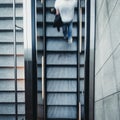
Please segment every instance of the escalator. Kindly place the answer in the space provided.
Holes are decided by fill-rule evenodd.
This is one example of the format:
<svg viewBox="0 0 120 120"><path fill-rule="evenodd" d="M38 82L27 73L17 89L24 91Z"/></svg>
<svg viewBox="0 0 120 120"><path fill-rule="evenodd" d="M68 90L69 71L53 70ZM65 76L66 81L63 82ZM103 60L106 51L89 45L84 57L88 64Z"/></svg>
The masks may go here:
<svg viewBox="0 0 120 120"><path fill-rule="evenodd" d="M37 0L37 52L38 60L37 58L38 72L38 102L39 100L38 120L41 120L45 118L47 120L76 120L80 117L80 118L84 119L84 66L85 60L84 62L85 38L85 3L83 0L81 3L82 9L81 13L77 10L81 10L76 5L75 11L75 15L73 25L73 43L71 44L64 40L63 37L62 29L61 28L59 33L56 28L53 28L54 15L50 13L50 9L54 7L54 4L55 0L46 0L41 3ZM42 78L42 56L44 56L44 74L45 72L44 81L44 91L42 88L43 83ZM82 32L81 39L81 49L79 45L80 33L80 23L78 22L81 22L81 28ZM81 14L83 20L79 21L79 19L80 19L78 14ZM43 100L42 99L42 92L44 92L45 101ZM45 106L43 110L43 108L44 104ZM79 115L81 114L81 118ZM80 105L79 103L80 100ZM80 114L79 112L80 109Z"/></svg>
<svg viewBox="0 0 120 120"><path fill-rule="evenodd" d="M0 45L0 120L25 120L25 89L24 70L24 46L23 27L23 0L16 0L14 4L16 9L14 9L13 0L0 0ZM16 19L16 24L15 22L13 26L13 21L14 17ZM13 14L13 12L16 12L15 17ZM16 32L16 38L15 40L14 35ZM15 29L14 31L14 27L16 25ZM16 46L16 50L15 48ZM16 60L15 58L16 56Z"/></svg>
<svg viewBox="0 0 120 120"><path fill-rule="evenodd" d="M77 36L77 23L76 25L77 19L77 9L76 9L74 22L73 29L73 42L72 44L68 44L68 42L63 39L63 35L62 30L59 32L58 33L57 29L53 28L53 25L54 15L51 15L49 11L50 11L50 8L54 6L54 4L55 0L46 0L45 9L46 7L45 15L46 13L45 24L45 30L46 28L45 35L45 41L46 39L45 46L45 64L45 74L46 72L45 81L46 87L45 91L46 97L46 119L49 120L59 120L63 119L72 120L77 120L77 99L78 95L77 90L78 85L77 72L77 43L78 45Z"/></svg>

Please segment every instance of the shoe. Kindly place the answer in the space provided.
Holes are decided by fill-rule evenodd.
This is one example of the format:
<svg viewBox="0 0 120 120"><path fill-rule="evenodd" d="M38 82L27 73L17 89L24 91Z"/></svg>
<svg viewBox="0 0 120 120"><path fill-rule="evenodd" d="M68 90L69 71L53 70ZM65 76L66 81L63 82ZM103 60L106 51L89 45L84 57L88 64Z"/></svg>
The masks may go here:
<svg viewBox="0 0 120 120"><path fill-rule="evenodd" d="M68 39L68 43L71 44L73 40L72 37Z"/></svg>

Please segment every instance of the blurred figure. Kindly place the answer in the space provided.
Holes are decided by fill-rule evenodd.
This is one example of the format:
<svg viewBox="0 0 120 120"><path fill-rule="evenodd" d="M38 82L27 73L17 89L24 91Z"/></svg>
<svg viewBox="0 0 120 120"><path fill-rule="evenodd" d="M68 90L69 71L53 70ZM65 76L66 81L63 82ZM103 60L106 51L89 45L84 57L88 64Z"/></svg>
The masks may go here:
<svg viewBox="0 0 120 120"><path fill-rule="evenodd" d="M56 15L60 14L63 24L62 28L63 28L64 39L67 40L68 38L68 43L72 43L73 40L72 35L73 20L74 16L74 11L75 7L77 4L77 0L57 0L55 1Z"/></svg>

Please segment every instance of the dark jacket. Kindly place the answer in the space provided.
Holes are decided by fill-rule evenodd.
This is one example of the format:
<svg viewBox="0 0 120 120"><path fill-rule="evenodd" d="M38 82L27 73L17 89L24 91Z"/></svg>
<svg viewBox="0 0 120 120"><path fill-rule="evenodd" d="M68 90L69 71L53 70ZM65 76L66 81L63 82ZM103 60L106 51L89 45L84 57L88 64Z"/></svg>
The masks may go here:
<svg viewBox="0 0 120 120"><path fill-rule="evenodd" d="M60 31L60 27L62 27L63 23L61 19L60 14L58 15L56 15L54 20L53 27L57 27L58 33Z"/></svg>
<svg viewBox="0 0 120 120"><path fill-rule="evenodd" d="M53 22L53 27L56 27L59 33L60 30L60 27L62 27L63 23L61 19L60 13L59 15L56 15L56 9L55 8L51 8L51 12L50 10L51 14L54 14L55 15L54 24Z"/></svg>

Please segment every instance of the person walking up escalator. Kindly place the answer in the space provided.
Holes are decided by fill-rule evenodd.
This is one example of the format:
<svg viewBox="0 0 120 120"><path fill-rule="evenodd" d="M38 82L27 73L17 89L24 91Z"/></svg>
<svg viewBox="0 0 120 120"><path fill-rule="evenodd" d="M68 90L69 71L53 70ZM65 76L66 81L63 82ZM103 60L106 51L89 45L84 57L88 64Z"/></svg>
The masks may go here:
<svg viewBox="0 0 120 120"><path fill-rule="evenodd" d="M54 6L56 10L56 15L60 14L63 24L62 28L63 30L64 39L69 41L68 42L68 43L72 43L73 40L72 35L73 20L74 16L74 11L75 7L77 4L77 0L56 0L55 2L55 6Z"/></svg>

